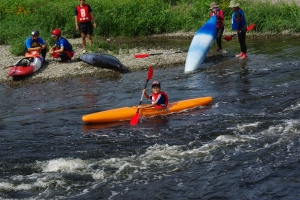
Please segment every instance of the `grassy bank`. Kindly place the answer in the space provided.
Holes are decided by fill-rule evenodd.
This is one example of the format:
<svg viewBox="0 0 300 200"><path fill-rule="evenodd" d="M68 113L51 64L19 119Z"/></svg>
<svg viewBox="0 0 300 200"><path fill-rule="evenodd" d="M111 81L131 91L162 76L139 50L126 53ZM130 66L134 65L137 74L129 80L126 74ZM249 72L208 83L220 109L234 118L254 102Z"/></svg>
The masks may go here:
<svg viewBox="0 0 300 200"><path fill-rule="evenodd" d="M210 0L108 0L87 0L87 3L91 5L97 24L94 34L96 36L105 36L113 37L120 36L131 37L180 31L195 31L200 27L208 20ZM40 30L41 37L51 44L55 43L51 37L51 32L54 28L58 27L62 29L63 35L69 38L80 37L79 33L75 30L74 15L74 10L79 1L54 0L28 0L24 1L18 0L8 0L0 2L0 44L9 44L11 53L18 55L22 55L24 50L24 42L34 28ZM256 23L255 31L260 32L272 32L279 33L284 30L288 30L292 32L298 32L300 29L300 21L298 20L300 15L300 8L295 4L288 4L283 2L278 4L273 4L269 2L251 1L241 0L240 3L245 12L248 24ZM225 21L226 29L231 30L230 20L232 11L228 6L230 0L220 0L216 1L225 12ZM95 40L96 45L106 45L97 42Z"/></svg>

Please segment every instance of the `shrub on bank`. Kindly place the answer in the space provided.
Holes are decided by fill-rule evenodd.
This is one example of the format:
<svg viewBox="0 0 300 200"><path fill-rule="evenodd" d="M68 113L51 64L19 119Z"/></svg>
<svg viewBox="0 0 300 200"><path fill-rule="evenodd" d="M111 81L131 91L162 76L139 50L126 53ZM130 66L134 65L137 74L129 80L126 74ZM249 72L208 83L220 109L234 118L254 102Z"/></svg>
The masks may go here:
<svg viewBox="0 0 300 200"><path fill-rule="evenodd" d="M122 36L129 37L142 36L180 31L195 31L200 27L208 20L210 0L110 0L86 0L91 6L97 22L97 27L94 31L95 36L104 37L111 37ZM74 10L79 1L54 0L28 0L24 1L18 0L8 0L0 2L0 44L10 44L11 53L21 56L24 52L24 41L30 34L33 29L39 29L42 38L52 45L54 42L51 36L51 31L57 27L61 28L65 37L70 38L81 37L75 28L74 17ZM300 8L295 4L288 4L284 2L277 4L273 4L268 1L264 3L254 0L252 1L240 0L241 6L245 11L248 24L256 23L256 31L265 32L274 32L278 33L287 29L296 32L300 29L298 17L300 14ZM232 11L228 7L230 0L215 0L225 12L225 28L231 30L231 15Z"/></svg>

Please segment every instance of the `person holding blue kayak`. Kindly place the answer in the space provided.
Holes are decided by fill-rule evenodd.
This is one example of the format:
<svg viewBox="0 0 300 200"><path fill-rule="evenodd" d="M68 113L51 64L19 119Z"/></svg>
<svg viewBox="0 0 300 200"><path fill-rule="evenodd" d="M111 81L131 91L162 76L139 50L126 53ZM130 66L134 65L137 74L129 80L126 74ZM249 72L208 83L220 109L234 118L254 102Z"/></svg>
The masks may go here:
<svg viewBox="0 0 300 200"><path fill-rule="evenodd" d="M52 47L51 48L49 52L52 56L54 58L61 58L61 61L64 62L69 62L72 58L74 54L74 52L72 48L72 46L67 39L61 36L61 30L57 28L52 31L52 36L55 40L55 45Z"/></svg>
<svg viewBox="0 0 300 200"><path fill-rule="evenodd" d="M152 100L152 104L148 105L142 105L138 107L140 108L153 108L151 107L158 108L162 108L167 107L168 103L168 95L164 92L161 91L161 86L159 82L158 81L154 81L152 84L152 94L150 95L147 94L145 88L143 91L144 96L148 99L150 99Z"/></svg>
<svg viewBox="0 0 300 200"><path fill-rule="evenodd" d="M243 10L239 7L239 3L237 3L233 0L229 2L231 3L230 4L229 7L232 8L233 12L232 17L232 30L233 30L237 31L238 39L238 40L240 44L240 50L241 50L240 54L236 55L236 57L238 57L241 59L246 59L247 57L247 50L246 39L247 25L245 15Z"/></svg>
<svg viewBox="0 0 300 200"><path fill-rule="evenodd" d="M219 9L219 5L218 5L214 2L212 2L209 9L211 10L210 13L210 17L214 16L214 14L217 18L216 31L216 41L218 48L217 47L216 51L222 51L222 44L221 46L222 37L224 30L224 22L223 24L224 18L224 14L223 10Z"/></svg>
<svg viewBox="0 0 300 200"><path fill-rule="evenodd" d="M47 45L45 41L40 37L39 36L39 31L37 30L33 30L31 34L25 41L25 51L28 52L33 51L39 51L44 58L45 60L46 56L47 48L46 50Z"/></svg>

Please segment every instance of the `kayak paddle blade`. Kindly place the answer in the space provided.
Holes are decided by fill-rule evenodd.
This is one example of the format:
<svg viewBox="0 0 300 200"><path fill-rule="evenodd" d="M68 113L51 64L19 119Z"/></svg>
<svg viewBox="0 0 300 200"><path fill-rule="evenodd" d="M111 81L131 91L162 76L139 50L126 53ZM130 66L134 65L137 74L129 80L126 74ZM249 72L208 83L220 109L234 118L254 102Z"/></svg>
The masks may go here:
<svg viewBox="0 0 300 200"><path fill-rule="evenodd" d="M255 24L253 24L247 27L247 31L250 31L254 28Z"/></svg>
<svg viewBox="0 0 300 200"><path fill-rule="evenodd" d="M233 36L238 35L236 34L232 34L234 35L227 36L226 35L223 39L227 41L231 41ZM250 24L252 25L248 26L246 30L249 31L250 31L254 28L255 24Z"/></svg>
<svg viewBox="0 0 300 200"><path fill-rule="evenodd" d="M223 39L227 41L231 41L232 40L232 36L227 36L223 38Z"/></svg>
<svg viewBox="0 0 300 200"><path fill-rule="evenodd" d="M153 69L151 65L148 70L148 75L147 80L151 80L153 75ZM146 88L147 87L143 88L146 89ZM147 85L146 84L146 86L147 86Z"/></svg>
<svg viewBox="0 0 300 200"><path fill-rule="evenodd" d="M139 120L139 113L137 113L131 118L130 123L130 125L137 125Z"/></svg>
<svg viewBox="0 0 300 200"><path fill-rule="evenodd" d="M134 57L137 58L145 58L150 56L150 54L135 54Z"/></svg>

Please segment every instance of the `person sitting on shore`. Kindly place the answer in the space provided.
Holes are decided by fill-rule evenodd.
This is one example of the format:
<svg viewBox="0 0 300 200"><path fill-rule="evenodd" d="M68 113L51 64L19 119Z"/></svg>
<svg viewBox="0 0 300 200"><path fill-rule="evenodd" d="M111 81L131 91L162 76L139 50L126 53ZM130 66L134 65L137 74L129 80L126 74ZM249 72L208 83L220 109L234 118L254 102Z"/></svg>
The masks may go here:
<svg viewBox="0 0 300 200"><path fill-rule="evenodd" d="M38 51L44 58L45 61L47 51L46 48L47 46L45 41L40 37L39 36L39 31L37 30L33 30L31 34L25 41L25 49L26 53L30 52L31 51Z"/></svg>
<svg viewBox="0 0 300 200"><path fill-rule="evenodd" d="M150 96L146 93L146 89L143 90L144 95L147 99L151 99L152 100L152 104L148 105L142 105L138 107L140 108L153 108L151 107L158 108L163 108L168 106L168 95L164 92L161 91L161 86L159 82L158 81L154 81L152 84L152 94Z"/></svg>
<svg viewBox="0 0 300 200"><path fill-rule="evenodd" d="M67 39L61 36L61 30L57 28L52 31L52 36L56 41L55 40L55 45L52 47L51 48L49 52L52 56L54 58L61 58L61 61L64 62L69 62L72 58L74 54L74 52L72 48L72 46Z"/></svg>

